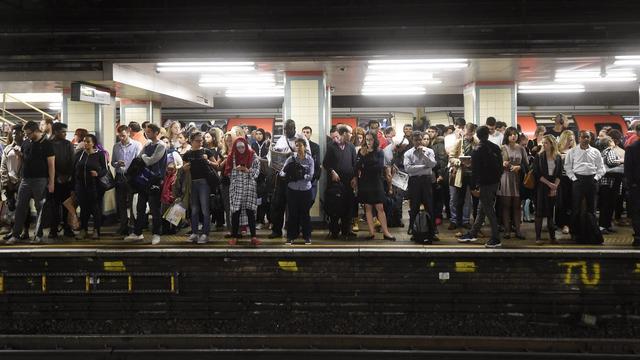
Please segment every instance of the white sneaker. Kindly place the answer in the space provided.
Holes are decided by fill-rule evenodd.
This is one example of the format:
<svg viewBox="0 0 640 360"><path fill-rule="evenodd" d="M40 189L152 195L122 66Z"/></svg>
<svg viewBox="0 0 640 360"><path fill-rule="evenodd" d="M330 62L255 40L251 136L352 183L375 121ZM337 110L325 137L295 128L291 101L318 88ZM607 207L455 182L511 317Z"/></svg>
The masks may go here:
<svg viewBox="0 0 640 360"><path fill-rule="evenodd" d="M198 234L194 233L190 235L188 239L189 242L195 243L197 242L199 237Z"/></svg>
<svg viewBox="0 0 640 360"><path fill-rule="evenodd" d="M142 234L138 235L137 235L134 233L132 233L124 238L124 240L131 241L139 241L144 239L144 237Z"/></svg>
<svg viewBox="0 0 640 360"><path fill-rule="evenodd" d="M200 244L206 244L208 242L208 238L206 234L203 234L199 236L197 243Z"/></svg>
<svg viewBox="0 0 640 360"><path fill-rule="evenodd" d="M155 235L155 233L152 237L151 242L152 245L156 245L160 243L161 241L161 239L159 235Z"/></svg>
<svg viewBox="0 0 640 360"><path fill-rule="evenodd" d="M261 230L263 226L263 224L259 223L257 224L256 225L256 230Z"/></svg>
<svg viewBox="0 0 640 360"><path fill-rule="evenodd" d="M7 240L6 240L5 244L8 245L12 245L18 242L18 239L14 236L12 236L12 237Z"/></svg>

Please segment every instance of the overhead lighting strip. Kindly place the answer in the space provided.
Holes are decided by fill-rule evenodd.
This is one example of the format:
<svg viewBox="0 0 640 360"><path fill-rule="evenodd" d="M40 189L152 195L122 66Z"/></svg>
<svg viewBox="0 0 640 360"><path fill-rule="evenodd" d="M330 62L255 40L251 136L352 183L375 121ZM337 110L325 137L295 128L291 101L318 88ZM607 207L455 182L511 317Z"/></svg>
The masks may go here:
<svg viewBox="0 0 640 360"><path fill-rule="evenodd" d="M567 85L561 84L547 84L543 85L518 85L518 93L527 94L557 93L578 93L585 92L585 88L584 85L578 84Z"/></svg>

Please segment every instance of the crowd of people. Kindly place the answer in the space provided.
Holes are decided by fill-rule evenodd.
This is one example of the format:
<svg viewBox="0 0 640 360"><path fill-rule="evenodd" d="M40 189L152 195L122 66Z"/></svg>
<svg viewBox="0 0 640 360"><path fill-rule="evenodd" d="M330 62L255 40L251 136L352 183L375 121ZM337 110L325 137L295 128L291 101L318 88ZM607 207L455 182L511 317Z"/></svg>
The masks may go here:
<svg viewBox="0 0 640 360"><path fill-rule="evenodd" d="M250 131L245 125L223 130L205 123L201 128L170 120L162 127L152 123L119 125L116 130L117 140L110 152L86 129L76 129L72 142L67 139L67 124L46 120L14 126L2 151L0 174L3 202L4 244L12 244L29 239L32 199L37 213L32 243L42 243L44 228L49 228L48 239L64 237L100 239L105 191L115 188L118 234L131 241L144 240L143 229L150 228L152 245L160 243L163 235L175 234L185 228L190 242L204 244L212 231L226 231L225 237L231 246L248 234L252 245L260 245L256 230L271 228L270 238L282 238L286 231L286 244L292 244L299 238L310 245L312 229L310 210L317 200L318 188L322 176L327 177L323 208L327 218L330 239L356 239L361 217L366 221L369 240L381 233L382 239L395 241L390 227L403 227L402 203L409 200L409 222L405 228L415 242L428 243L438 240L438 228L448 219L448 230L456 230L459 242L476 242L486 219L492 230L485 247L500 247L502 238L526 239L521 227L522 221L535 223L535 243L556 243L556 229L580 242L584 218L597 218L597 232L616 232L612 224L628 225L622 216L625 207L635 230L633 245L640 246L640 167L633 164L640 160L640 123L627 135L616 129L604 128L596 135L584 130L577 133L567 128L566 116L558 114L552 128L538 127L530 140L520 130L490 117L479 127L460 118L451 126L436 125L417 132L410 123L403 126L400 137L392 126L382 129L377 121L370 121L366 129L342 124L331 127L322 159L319 145L311 140L313 129L305 125L299 133L294 120L285 120L283 133L274 144L270 133L260 128ZM549 236L543 239L542 230L544 219ZM181 213L177 220L167 214Z"/></svg>

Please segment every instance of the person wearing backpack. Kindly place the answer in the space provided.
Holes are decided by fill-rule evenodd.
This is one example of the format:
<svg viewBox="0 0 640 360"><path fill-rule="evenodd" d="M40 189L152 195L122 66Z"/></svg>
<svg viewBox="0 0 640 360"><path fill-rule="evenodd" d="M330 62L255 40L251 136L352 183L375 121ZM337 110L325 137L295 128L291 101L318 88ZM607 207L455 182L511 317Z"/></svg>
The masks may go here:
<svg viewBox="0 0 640 360"><path fill-rule="evenodd" d="M408 233L413 235L414 223L419 212L421 205L425 207L429 215L429 221L434 229L434 215L432 185L432 177L433 169L437 164L434 151L426 146L426 144L423 140L423 134L419 131L414 131L412 135L413 148L409 149L404 156L404 166L405 170L409 176L408 187L408 195L410 203L409 218L409 226ZM429 243L434 239L422 239L424 243Z"/></svg>
<svg viewBox="0 0 640 360"><path fill-rule="evenodd" d="M503 171L502 153L501 148L489 141L489 128L486 126L481 126L477 129L476 134L480 142L479 146L474 150L471 156L472 176L472 184L476 184L479 189L479 208L477 216L471 230L458 239L459 242L473 242L477 241L477 235L484 222L485 216L488 218L491 226L491 237L484 247L493 248L501 247L501 243L496 214L494 207L497 192Z"/></svg>

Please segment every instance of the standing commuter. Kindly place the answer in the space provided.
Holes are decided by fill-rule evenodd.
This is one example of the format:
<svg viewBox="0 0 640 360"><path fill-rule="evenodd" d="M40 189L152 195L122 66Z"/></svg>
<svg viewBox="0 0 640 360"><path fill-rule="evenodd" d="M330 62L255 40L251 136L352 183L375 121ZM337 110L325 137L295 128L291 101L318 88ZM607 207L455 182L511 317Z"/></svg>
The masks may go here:
<svg viewBox="0 0 640 360"><path fill-rule="evenodd" d="M268 211L270 207L269 202L269 197L271 184L271 173L268 164L268 158L270 147L270 141L266 140L264 128L256 129L251 143L251 147L255 154L260 159L260 175L256 181L257 185L257 194L259 201L257 212L257 222L256 226L259 231L265 223L265 217L270 218Z"/></svg>
<svg viewBox="0 0 640 360"><path fill-rule="evenodd" d="M207 177L212 168L217 167L218 164L214 157L213 152L209 149L202 147L203 141L203 135L199 132L193 132L190 138L192 146L190 151L185 152L183 169L191 174L190 204L191 224L192 232L188 241L201 244L207 243L209 234L211 221L210 210L211 212L209 199L211 190L207 181ZM202 231L198 236L200 219L202 219Z"/></svg>
<svg viewBox="0 0 640 360"><path fill-rule="evenodd" d="M484 247L493 248L501 247L501 243L500 236L494 204L496 196L503 170L502 155L500 148L489 140L490 129L486 126L480 126L476 133L479 140L480 144L473 152L471 161L473 178L472 183L479 188L479 205L478 214L470 231L457 240L463 242L473 242L477 241L477 235L484 222L486 216L491 224L491 237Z"/></svg>
<svg viewBox="0 0 640 360"><path fill-rule="evenodd" d="M67 125L63 123L57 122L52 125L52 134L51 143L53 147L55 159L55 189L53 199L50 205L51 221L49 233L49 239L56 239L58 236L58 226L62 221L64 236L69 237L74 236L73 232L68 222L67 211L63 203L70 195L72 190L72 183L74 171L73 167L74 153L74 147L70 141L66 140Z"/></svg>
<svg viewBox="0 0 640 360"><path fill-rule="evenodd" d="M434 213L436 227L442 223L443 213L443 208L446 203L448 208L448 195L449 191L448 187L448 183L445 183L446 174L448 170L447 166L448 162L448 156L445 150L444 137L440 135L438 128L435 126L430 126L424 135L427 146L433 150L436 158L437 165L434 169L434 181L433 185L434 193Z"/></svg>
<svg viewBox="0 0 640 360"><path fill-rule="evenodd" d="M554 124L553 128L550 129L545 132L545 135L552 135L558 139L567 128L568 124L568 120L564 114L558 113L554 118Z"/></svg>
<svg viewBox="0 0 640 360"><path fill-rule="evenodd" d="M383 151L378 148L379 143L375 132L371 131L366 134L364 143L357 155L357 162L356 166L358 177L358 198L360 203L364 204L367 223L370 235L367 239L372 240L375 238L375 229L373 217L373 210L375 208L385 240L397 240L390 233L388 229L386 216L383 205L385 198L385 192L383 180L383 175L385 171Z"/></svg>
<svg viewBox="0 0 640 360"><path fill-rule="evenodd" d="M410 204L408 233L412 235L413 226L421 205L428 211L433 226L434 224L434 215L433 202L432 183L433 169L437 164L434 151L426 146L423 140L423 134L419 131L414 131L412 136L413 148L409 149L404 155L404 169L409 176L408 187L408 196ZM426 239L425 242L430 243L432 239Z"/></svg>
<svg viewBox="0 0 640 360"><path fill-rule="evenodd" d="M376 120L371 120L369 123L369 131L371 131L375 133L377 138L379 142L380 148L382 149L386 147L388 143L383 133L380 128L380 123Z"/></svg>
<svg viewBox="0 0 640 360"><path fill-rule="evenodd" d="M603 161L606 167L606 174L600 179L599 188L598 206L600 211L599 216L599 226L602 233L605 234L615 232L612 228L612 221L614 212L621 189L621 181L624 174L624 157L625 151L617 146L617 144L610 136L606 136L600 140L601 146L605 147L602 153Z"/></svg>
<svg viewBox="0 0 640 360"><path fill-rule="evenodd" d="M6 198L6 204L9 211L15 212L16 206L18 189L22 179L22 174L23 158L21 150L21 146L24 140L24 134L22 129L22 125L13 125L11 136L12 140L9 145L4 147L0 168L0 184ZM20 237L20 239L28 239L28 231L30 223L30 216L26 216L24 227L26 229ZM9 231L1 240L5 241L12 237L11 228Z"/></svg>
<svg viewBox="0 0 640 360"><path fill-rule="evenodd" d="M224 172L230 179L229 193L230 201L230 209L232 216L232 237L229 241L229 245L235 245L239 236L240 214L243 210L246 214L250 232L252 245L258 245L262 242L256 238L256 218L255 214L257 207L256 178L259 176L260 166L258 158L250 147L247 141L244 137L238 137L233 143L231 155L226 159Z"/></svg>
<svg viewBox="0 0 640 360"><path fill-rule="evenodd" d="M523 174L526 170L528 166L528 159L525 149L517 143L518 134L515 128L509 126L504 135L504 141L502 148L503 166L504 170L501 177L500 187L497 193L501 202L502 217L505 230L504 238L509 240L511 231L511 224L515 228L515 238L525 240L524 235L520 232L521 218L520 189L522 184Z"/></svg>
<svg viewBox="0 0 640 360"><path fill-rule="evenodd" d="M572 198L572 180L567 175L564 166L564 162L569 151L576 146L575 137L574 133L569 130L564 130L557 140L558 144L558 151L563 162L563 166L559 193L557 200L556 225L560 227L563 234L569 234L570 231L569 227L571 220L571 216L572 210L571 206ZM554 136L553 134L548 134Z"/></svg>
<svg viewBox="0 0 640 360"><path fill-rule="evenodd" d="M578 219L583 198L586 202L586 212L595 215L595 196L597 193L597 182L605 173L604 163L600 152L595 148L590 146L591 136L588 131L582 130L579 134L579 145L569 151L564 161L564 167L567 175L572 181L572 200L571 229L572 237L575 241L575 234L578 233Z"/></svg>
<svg viewBox="0 0 640 360"><path fill-rule="evenodd" d="M138 122L132 121L131 121L128 126L130 131L130 137L138 143L140 144L140 150L147 143L147 139L146 138L143 130Z"/></svg>
<svg viewBox="0 0 640 360"><path fill-rule="evenodd" d="M478 143L475 137L476 125L472 123L468 123L464 125L464 135L455 142L449 153L449 187L451 199L451 214L450 223L448 229L453 230L464 227L470 228L470 216L472 211L475 219L477 206L475 197L471 198L470 194L472 189L472 171L471 156Z"/></svg>
<svg viewBox="0 0 640 360"><path fill-rule="evenodd" d="M25 223L25 219L29 216L30 200L34 198L34 201L38 216L38 224L40 223L42 215L42 209L47 193L52 194L55 188L55 157L53 147L50 141L46 139L39 126L35 121L29 121L23 126L23 130L26 140L22 143L20 151L23 157L22 178L18 191L18 197L16 206L15 219L12 233L12 237L7 240L5 244L15 244L18 240L17 236L22 232ZM40 243L43 239L36 234L33 243ZM40 228L37 224L36 228Z"/></svg>
<svg viewBox="0 0 640 360"><path fill-rule="evenodd" d="M495 118L493 117L488 117L486 120L485 126L489 129L489 141L500 147L503 143L503 133L500 132L496 130L497 122Z"/></svg>
<svg viewBox="0 0 640 360"><path fill-rule="evenodd" d="M543 140L535 145L543 147L538 156L533 159L533 173L536 180L536 187L535 191L536 197L535 228L536 244L542 245L541 235L543 218L547 217L547 226L549 234L549 239L551 244L556 244L554 220L554 213L560 185L563 168L562 159L557 150L557 144L554 135L544 135Z"/></svg>
<svg viewBox="0 0 640 360"><path fill-rule="evenodd" d="M284 222L284 218L286 206L286 199L287 185L285 181L280 177L278 173L275 173L273 201L271 203L271 210L272 232L268 237L271 238L281 238ZM274 146L273 150L277 152L284 153L290 155L295 152L295 142L296 138L304 138L307 143L306 151L310 153L310 147L308 146L308 142L301 133L296 133L296 125L294 120L289 119L285 121L284 128L284 134L278 140Z"/></svg>
<svg viewBox="0 0 640 360"><path fill-rule="evenodd" d="M628 206L632 222L634 232L633 237L633 246L640 247L640 141L635 141L625 149L624 165L625 163L624 174L628 189ZM636 137L640 138L640 122L634 128Z"/></svg>
<svg viewBox="0 0 640 360"><path fill-rule="evenodd" d="M115 169L116 191L116 205L119 222L118 235L127 236L130 232L131 228L129 224L129 219L128 212L131 206L133 193L126 175L126 173L133 159L138 156L141 146L137 141L129 137L130 131L126 125L120 125L117 129L117 134L119 141L114 145L112 150L111 165Z"/></svg>
<svg viewBox="0 0 640 360"><path fill-rule="evenodd" d="M287 244L292 245L294 241L301 232L306 245L311 243L311 222L309 212L313 203L312 192L312 180L314 177L315 166L313 157L306 151L304 138L299 138L295 140L296 152L291 155L285 162L282 170L280 176L288 179L287 188L287 209L288 213L287 226Z"/></svg>
<svg viewBox="0 0 640 360"><path fill-rule="evenodd" d="M355 172L356 160L356 153L355 146L351 143L352 129L349 125L340 125L338 128L338 142L333 142L327 146L327 150L323 161L323 165L328 177L327 181L328 187L335 183L342 183L344 208L341 216L331 216L329 229L331 238L337 239L341 232L344 239L353 239L357 235L351 231L351 219L353 215L353 205L355 200L354 191L356 187L356 176Z"/></svg>
<svg viewBox="0 0 640 360"><path fill-rule="evenodd" d="M320 148L318 143L311 141L312 130L310 126L306 126L302 128L302 132L306 139L308 140L312 157L314 162L314 170L313 175L311 193L312 191L312 205L316 198L317 192L317 187L321 174Z"/></svg>
<svg viewBox="0 0 640 360"><path fill-rule="evenodd" d="M141 158L150 174L149 185L145 188L139 189L136 213L137 213L134 232L124 239L129 241L138 240L143 240L142 230L146 219L146 208L148 203L153 218L152 227L152 236L151 243L154 245L159 244L161 240L160 235L162 230L161 205L161 184L166 168L166 148L164 143L159 140L160 129L156 124L149 123L146 128L145 133L148 139L141 152L139 157Z"/></svg>
<svg viewBox="0 0 640 360"><path fill-rule="evenodd" d="M76 237L77 240L83 240L87 236L89 217L93 215L94 227L92 235L92 239L99 239L102 219L102 207L104 192L98 183L98 178L105 175L108 171L105 153L99 150L97 138L92 133L85 137L84 143L85 143L84 149L76 153L74 160L75 176L75 191L80 208L80 219L81 227L80 231Z"/></svg>

